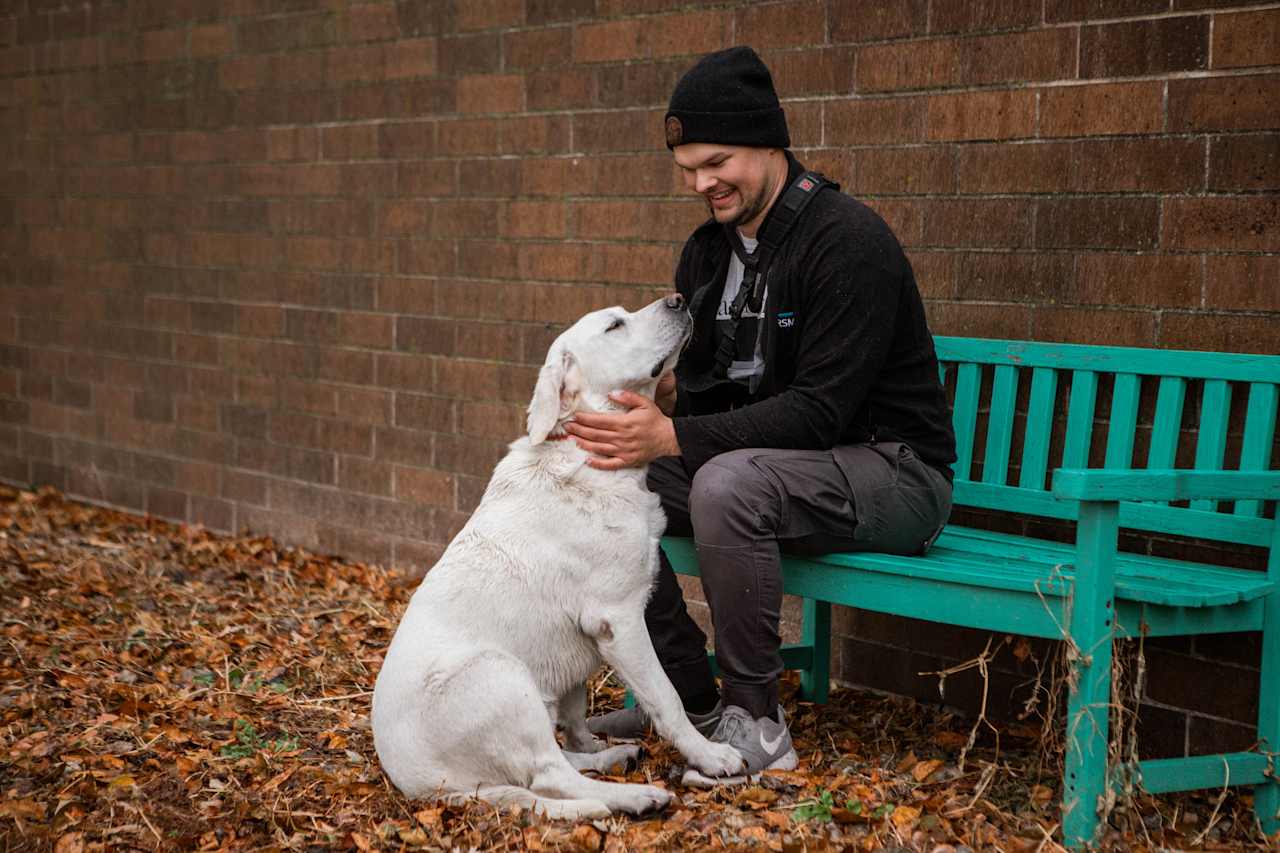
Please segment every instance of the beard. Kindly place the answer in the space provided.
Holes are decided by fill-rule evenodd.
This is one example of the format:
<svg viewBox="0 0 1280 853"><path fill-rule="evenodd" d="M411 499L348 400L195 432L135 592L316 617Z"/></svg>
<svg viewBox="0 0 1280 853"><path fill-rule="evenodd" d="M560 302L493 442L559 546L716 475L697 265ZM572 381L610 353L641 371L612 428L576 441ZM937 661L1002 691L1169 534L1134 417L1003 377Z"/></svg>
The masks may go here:
<svg viewBox="0 0 1280 853"><path fill-rule="evenodd" d="M738 227L750 221L761 213L764 209L767 197L764 189L752 196L748 196L740 188L735 186L734 191L738 193L743 202L742 206L736 211L732 213L732 218L728 220L720 219L727 211L716 211L709 198L704 196L704 201L711 217L727 226Z"/></svg>

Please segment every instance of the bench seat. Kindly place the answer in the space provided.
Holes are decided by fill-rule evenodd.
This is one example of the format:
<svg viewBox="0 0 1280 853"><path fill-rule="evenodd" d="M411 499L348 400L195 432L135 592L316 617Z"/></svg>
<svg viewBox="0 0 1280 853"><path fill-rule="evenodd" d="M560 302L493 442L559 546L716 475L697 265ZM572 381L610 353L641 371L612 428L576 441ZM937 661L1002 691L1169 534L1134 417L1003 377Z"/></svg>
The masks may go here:
<svg viewBox="0 0 1280 853"><path fill-rule="evenodd" d="M1068 605L1075 559L1072 545L950 525L925 557L902 557L874 552L842 553L812 557L787 556L783 590L800 597L955 625L1060 639L1069 620ZM1196 633L1219 633L1262 629L1262 600L1275 586L1264 573L1141 555L1121 553L1116 565L1117 637L1186 635L1193 619ZM678 574L697 575L697 563L692 540L668 536L662 544ZM963 591L976 586L1004 596L979 598Z"/></svg>

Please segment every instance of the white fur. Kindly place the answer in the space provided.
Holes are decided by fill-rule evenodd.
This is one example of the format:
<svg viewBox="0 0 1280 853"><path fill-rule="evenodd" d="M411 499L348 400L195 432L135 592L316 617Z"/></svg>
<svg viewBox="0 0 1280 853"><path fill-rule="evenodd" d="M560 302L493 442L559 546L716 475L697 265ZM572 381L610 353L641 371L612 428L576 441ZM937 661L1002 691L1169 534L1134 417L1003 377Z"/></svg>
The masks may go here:
<svg viewBox="0 0 1280 853"><path fill-rule="evenodd" d="M408 797L477 797L494 803L517 804L557 817L599 817L614 812L641 813L666 806L672 796L660 787L602 782L582 776L579 769L600 770L635 754L634 748L605 750L585 728L585 681L604 661L613 667L653 718L655 727L700 771L716 777L739 771L743 759L729 746L709 742L689 723L674 689L659 665L642 614L657 571L657 547L666 523L657 497L645 488L645 470L599 471L586 465L587 454L571 439L548 441L576 411L616 409L606 395L621 387L652 397L659 374L671 368L690 329L688 313L658 301L632 314L615 307L588 314L553 342L530 403L527 437L516 440L497 467L477 510L415 592L393 639L376 682L372 715L375 744L384 771ZM561 752L553 734L557 723L564 729L567 752ZM624 326L607 331L620 318Z"/></svg>

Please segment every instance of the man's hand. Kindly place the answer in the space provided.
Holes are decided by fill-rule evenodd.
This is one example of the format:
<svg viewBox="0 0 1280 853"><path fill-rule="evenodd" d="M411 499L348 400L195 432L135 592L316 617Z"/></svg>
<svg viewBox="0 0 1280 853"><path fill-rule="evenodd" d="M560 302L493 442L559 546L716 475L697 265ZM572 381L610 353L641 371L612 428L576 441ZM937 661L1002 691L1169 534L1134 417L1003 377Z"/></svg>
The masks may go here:
<svg viewBox="0 0 1280 853"><path fill-rule="evenodd" d="M662 456L678 455L680 451L672 421L653 401L629 391L614 391L609 398L629 408L625 413L599 413L577 412L572 421L565 424L565 430L574 437L579 446L593 455L588 461L589 466L602 470L618 470L625 467L641 467Z"/></svg>

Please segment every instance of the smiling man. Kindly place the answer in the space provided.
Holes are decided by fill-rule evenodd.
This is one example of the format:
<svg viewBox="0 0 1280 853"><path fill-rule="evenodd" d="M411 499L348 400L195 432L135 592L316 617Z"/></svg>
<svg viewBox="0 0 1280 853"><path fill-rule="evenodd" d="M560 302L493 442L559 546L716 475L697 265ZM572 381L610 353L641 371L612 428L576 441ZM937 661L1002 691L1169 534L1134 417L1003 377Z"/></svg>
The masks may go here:
<svg viewBox="0 0 1280 853"><path fill-rule="evenodd" d="M748 762L745 776L711 780L689 769L684 782L707 785L742 781L768 769L791 769L797 761L778 696L782 591L780 551L814 554L853 550L923 553L940 531L950 512L954 437L924 308L910 265L893 233L878 215L796 161L770 73L753 49L738 47L704 56L676 85L665 120L666 140L689 190L704 198L711 217L688 238L676 271L675 288L688 300L694 323L693 340L653 402L624 391L613 396L625 412L580 415L567 428L601 470L649 464L648 486L661 497L671 534L694 537L722 678L718 688L705 659L705 636L688 615L680 588L665 555L645 617L655 648L693 723L707 735L736 747ZM592 731L617 737L638 737L649 724L643 709L633 708L592 718Z"/></svg>

